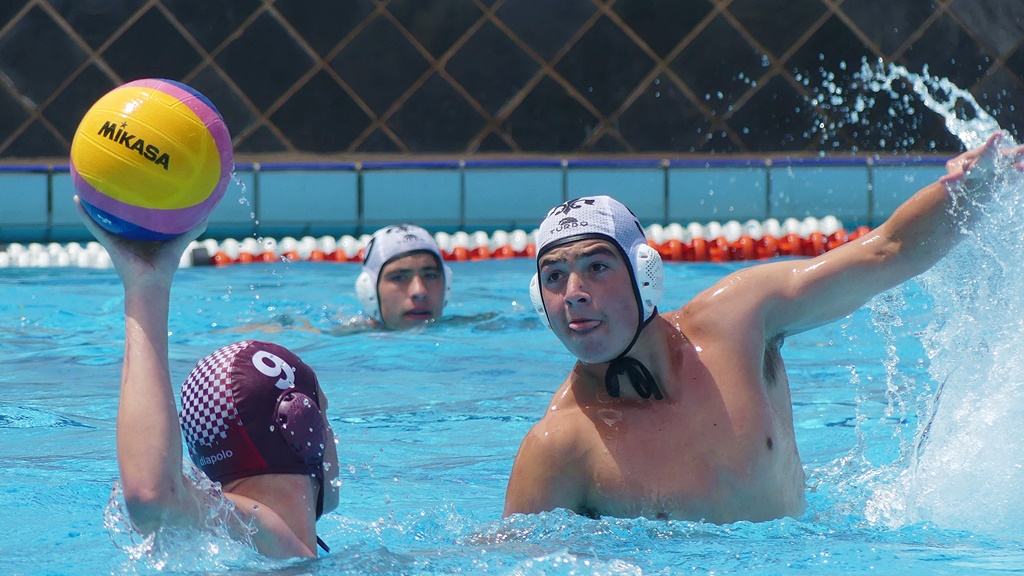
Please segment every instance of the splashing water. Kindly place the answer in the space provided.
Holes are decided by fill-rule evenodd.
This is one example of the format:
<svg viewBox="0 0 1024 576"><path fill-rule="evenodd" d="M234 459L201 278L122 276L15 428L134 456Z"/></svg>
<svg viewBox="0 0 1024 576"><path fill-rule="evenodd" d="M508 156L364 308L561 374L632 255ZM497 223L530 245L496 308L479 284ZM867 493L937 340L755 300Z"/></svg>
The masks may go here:
<svg viewBox="0 0 1024 576"><path fill-rule="evenodd" d="M1024 200L1024 176L1009 166L997 165L984 167L992 179L992 195L984 199L961 187L954 213L962 223L963 240L951 253L917 281L933 304L933 319L920 338L930 360L929 370L935 388L900 393L917 398L898 398L896 405L915 405L919 423L914 440L905 446L900 459L891 470L874 470L869 481L875 489L866 511L867 519L896 526L925 520L948 528L962 528L984 533L1024 531L1024 437L1016 431L1024 413L1024 295L1024 219L1020 213ZM910 86L921 103L944 118L946 129L968 148L980 146L1000 126L969 93L946 79L913 73L900 66L872 67L865 64L860 73L864 88L898 98L893 82L899 80ZM1005 149L1017 145L1011 135L1005 133L998 146ZM891 362L896 352L889 350Z"/></svg>
<svg viewBox="0 0 1024 576"><path fill-rule="evenodd" d="M894 99L898 99L900 94L893 86L893 81L902 80L908 83L921 103L944 119L947 130L956 137L969 149L982 145L990 134L1000 130L998 123L978 103L970 92L960 88L946 78L930 78L926 65L922 74L916 74L899 65L889 65L887 70L877 66L873 68L865 61L858 76L863 79L865 88L874 93L886 93ZM963 118L957 115L957 108L961 103L966 104L973 117Z"/></svg>
<svg viewBox="0 0 1024 576"><path fill-rule="evenodd" d="M121 568L124 574L138 573L140 569L157 571L209 573L220 572L243 566L261 565L271 567L278 564L259 555L252 540L253 526L238 515L232 502L223 496L219 486L211 481L189 459L183 459L184 481L193 483L202 495L207 514L200 527L192 528L164 526L155 534L141 535L131 523L120 482L116 482L104 513L104 524L114 545L127 554L128 560Z"/></svg>
<svg viewBox="0 0 1024 576"><path fill-rule="evenodd" d="M803 136L817 141L823 155L827 149L835 152L868 150L880 153L887 150L896 155L911 150L943 151L951 149L956 143L954 137L969 148L981 145L986 136L999 129L997 121L978 104L972 94L945 78L934 78L929 75L927 64L920 75L897 65L885 65L880 61L871 64L865 57L858 69L841 61L837 73L820 68L817 72L793 70L795 79L811 91L808 102L816 117L814 124ZM934 120L925 108L930 109L944 121L944 126Z"/></svg>
<svg viewBox="0 0 1024 576"><path fill-rule="evenodd" d="M251 203L247 195L247 187L242 179L238 175L236 171L232 170L230 177L231 181L237 185L239 189L239 193L238 204L246 206L251 206Z"/></svg>

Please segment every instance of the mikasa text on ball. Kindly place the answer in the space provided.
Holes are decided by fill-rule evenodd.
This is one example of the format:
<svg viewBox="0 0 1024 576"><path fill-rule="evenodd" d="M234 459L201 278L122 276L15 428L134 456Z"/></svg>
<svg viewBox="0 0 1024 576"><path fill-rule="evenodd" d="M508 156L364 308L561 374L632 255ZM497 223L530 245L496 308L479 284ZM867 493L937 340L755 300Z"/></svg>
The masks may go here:
<svg viewBox="0 0 1024 576"><path fill-rule="evenodd" d="M136 240L164 240L181 234L193 228L210 214L224 195L234 166L230 134L219 112L207 98L189 86L166 79L143 79L121 85L100 98L83 117L71 145L70 170L76 191L86 211L100 226L117 235Z"/></svg>

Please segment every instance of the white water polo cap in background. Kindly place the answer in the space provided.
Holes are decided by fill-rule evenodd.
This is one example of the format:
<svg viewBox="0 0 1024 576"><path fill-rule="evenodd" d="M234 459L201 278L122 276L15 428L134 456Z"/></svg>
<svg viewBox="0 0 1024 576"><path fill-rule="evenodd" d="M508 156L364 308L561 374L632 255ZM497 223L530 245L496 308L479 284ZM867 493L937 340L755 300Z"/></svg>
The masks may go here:
<svg viewBox="0 0 1024 576"><path fill-rule="evenodd" d="M379 322L383 321L379 304L378 282L381 270L390 262L413 253L426 252L435 255L444 275L445 284L444 305L446 305L451 288L452 273L450 267L444 264L442 254L432 235L421 227L409 224L400 224L383 228L375 232L366 247L363 260L363 269L356 282L356 292L365 314Z"/></svg>
<svg viewBox="0 0 1024 576"><path fill-rule="evenodd" d="M536 247L538 270L541 257L552 248L571 242L589 238L600 238L611 242L618 247L629 266L641 315L640 322L641 326L651 318L662 296L663 284L663 266L661 258L657 251L648 245L644 231L638 219L625 205L608 196L594 196L574 199L553 208L539 226L536 236ZM549 322L540 291L539 276L535 274L531 283L531 297L535 307L545 324Z"/></svg>

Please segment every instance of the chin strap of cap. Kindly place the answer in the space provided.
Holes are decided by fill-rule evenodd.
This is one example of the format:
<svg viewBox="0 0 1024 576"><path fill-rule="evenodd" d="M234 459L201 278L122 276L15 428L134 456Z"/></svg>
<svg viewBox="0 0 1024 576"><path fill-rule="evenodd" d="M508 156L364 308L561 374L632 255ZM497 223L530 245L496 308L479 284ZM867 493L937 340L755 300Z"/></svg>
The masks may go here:
<svg viewBox="0 0 1024 576"><path fill-rule="evenodd" d="M663 395L652 373L639 361L626 355L635 343L643 329L654 318L658 315L656 307L650 317L640 325L633 339L624 351L617 357L609 362L605 377L606 390L611 397L620 397L620 389L618 379L620 375L626 375L638 395L645 399L649 398L653 395L656 400L663 400Z"/></svg>
<svg viewBox="0 0 1024 576"><path fill-rule="evenodd" d="M326 544L320 537L321 536L317 536L317 543L325 552L329 553L330 549Z"/></svg>
<svg viewBox="0 0 1024 576"><path fill-rule="evenodd" d="M619 397L620 393L619 388L618 377L623 374L627 375L634 389L638 395L645 399L649 398L653 395L657 400L662 400L663 396L651 372L639 361L630 357L620 356L609 363L605 378L605 382L608 394L613 397Z"/></svg>
<svg viewBox="0 0 1024 576"><path fill-rule="evenodd" d="M323 472L321 471L319 475L320 488L318 492L318 497L316 515L317 521L322 515L323 507L324 491ZM329 554L330 549L326 543L317 534L317 545Z"/></svg>

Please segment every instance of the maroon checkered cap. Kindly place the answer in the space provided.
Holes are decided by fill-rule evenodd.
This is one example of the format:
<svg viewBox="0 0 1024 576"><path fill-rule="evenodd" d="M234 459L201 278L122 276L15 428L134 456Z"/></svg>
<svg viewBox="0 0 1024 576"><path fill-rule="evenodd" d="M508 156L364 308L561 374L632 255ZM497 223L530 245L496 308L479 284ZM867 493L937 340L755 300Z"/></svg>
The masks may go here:
<svg viewBox="0 0 1024 576"><path fill-rule="evenodd" d="M189 375L181 390L182 407L179 417L187 448L192 459L212 480L220 482L266 473L287 473L308 474L322 479L322 463L327 440L326 427L320 409L316 376L312 369L286 348L270 343L246 340L223 347L200 361Z"/></svg>

